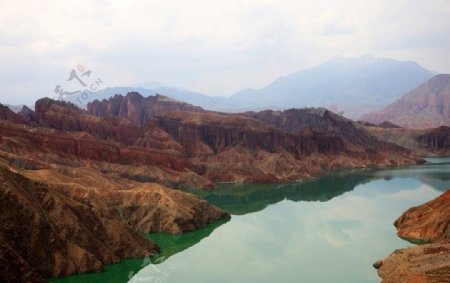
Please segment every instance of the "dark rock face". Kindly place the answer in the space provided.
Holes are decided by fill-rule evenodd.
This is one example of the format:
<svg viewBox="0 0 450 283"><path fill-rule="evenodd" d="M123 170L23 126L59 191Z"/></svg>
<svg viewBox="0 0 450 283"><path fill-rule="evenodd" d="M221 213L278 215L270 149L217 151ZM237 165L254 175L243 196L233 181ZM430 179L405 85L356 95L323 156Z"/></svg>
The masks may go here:
<svg viewBox="0 0 450 283"><path fill-rule="evenodd" d="M87 108L89 113L99 117L112 116L126 118L135 125L140 126L142 125L153 117L172 111L199 112L205 111L199 107L193 106L189 104L177 101L161 95L151 96L145 98L137 92L131 92L125 96L117 95L108 100L99 101L97 100L88 104Z"/></svg>
<svg viewBox="0 0 450 283"><path fill-rule="evenodd" d="M433 129L415 129L397 128L393 127L389 128L384 128L377 126L366 126L365 124L364 128L374 136L380 140L399 145L399 146L407 148L413 151L420 156L445 156L450 155L450 144L449 140L450 134L450 129L444 126Z"/></svg>
<svg viewBox="0 0 450 283"><path fill-rule="evenodd" d="M135 126L127 119L110 118L102 119L89 114L70 103L60 101L56 101L46 98L37 101L35 107L35 113L37 124L58 130L86 132L95 137L105 140L110 140L112 139L126 145L132 145L139 139L141 134L138 128Z"/></svg>
<svg viewBox="0 0 450 283"><path fill-rule="evenodd" d="M421 147L437 152L445 152L450 150L450 127L443 126L438 128L431 130L417 137L417 140Z"/></svg>
<svg viewBox="0 0 450 283"><path fill-rule="evenodd" d="M389 143L378 141L366 131L362 130L351 121L324 109L293 109L282 112L276 111L251 112L240 114L227 114L208 111L161 96L144 98L136 93L130 93L124 97L117 95L109 100L97 101L89 104L88 112L93 115L105 118L130 119L134 125L140 125L140 138L133 144L136 146L175 151L192 159L194 163L205 169L202 174L213 181L284 180L291 180L318 174L322 171L330 169L414 163L418 160L407 150ZM222 162L242 164L237 168L231 168L229 164L218 165ZM312 160L315 155L321 156L319 163ZM309 161L315 164L308 167ZM304 157L312 158L307 161Z"/></svg>
<svg viewBox="0 0 450 283"><path fill-rule="evenodd" d="M29 124L36 123L36 119L35 112L28 107L27 106L23 106L23 107L19 113L18 114L22 117L25 124Z"/></svg>
<svg viewBox="0 0 450 283"><path fill-rule="evenodd" d="M8 108L8 107L1 104L0 105L0 120L4 120L10 122L18 124L23 123L23 120L21 116L15 113Z"/></svg>
<svg viewBox="0 0 450 283"><path fill-rule="evenodd" d="M352 143L367 146L375 145L376 140L371 135L355 126L353 121L349 120L330 111L322 108L307 108L305 109L292 109L284 111L274 111L268 110L256 113L252 112L244 113L244 115L251 117L264 122L278 129L291 133L297 133L307 131L313 131L317 133L328 134L333 134L341 137L351 142Z"/></svg>
<svg viewBox="0 0 450 283"><path fill-rule="evenodd" d="M292 109L284 111L273 111L269 110L260 112L248 112L243 114L245 115L264 122L278 129L291 133L304 133L330 135L341 138L346 143L346 149L364 151L371 158L379 158L374 152L378 152L381 154L384 152L395 152L395 154L400 154L409 155L402 147L376 139L370 132L366 130L358 123L338 115L326 109L320 109L308 108L306 109Z"/></svg>
<svg viewBox="0 0 450 283"><path fill-rule="evenodd" d="M217 153L229 147L240 145L247 148L260 149L270 152L277 152L285 150L297 158L315 153L330 154L336 154L345 150L343 141L338 137L322 135L295 135L279 131L268 127L262 124L257 131L253 129L246 127L246 119L242 118L242 123L236 125L224 126L209 122L208 118L201 114L197 114L198 118L203 121L199 124L191 122L180 114L177 118L174 113L171 117L160 117L159 120L161 127L187 149L188 153L193 156L201 153L201 145L206 145L210 149L212 153ZM222 116L223 122L226 123L231 117Z"/></svg>

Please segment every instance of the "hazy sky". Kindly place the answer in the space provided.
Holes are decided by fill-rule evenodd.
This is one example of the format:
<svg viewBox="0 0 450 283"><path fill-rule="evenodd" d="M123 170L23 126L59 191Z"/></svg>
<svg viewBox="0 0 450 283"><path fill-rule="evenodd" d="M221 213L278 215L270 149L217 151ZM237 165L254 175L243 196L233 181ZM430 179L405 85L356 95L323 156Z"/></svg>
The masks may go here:
<svg viewBox="0 0 450 283"><path fill-rule="evenodd" d="M6 1L0 0L0 84L2 92L0 102L15 103L31 103L39 97L54 95L55 86L60 84L64 86L71 70L80 64L92 71L91 78L101 78L104 86L135 85L147 85L151 82L159 82L174 86L184 87L211 95L229 95L245 87L262 88L277 77L308 67L316 65L338 54L350 57L366 54L403 60L413 60L431 70L450 74L450 0L395 0L360 1L354 0L326 1L321 0L307 1L292 0L220 1L207 0L161 1Z"/></svg>

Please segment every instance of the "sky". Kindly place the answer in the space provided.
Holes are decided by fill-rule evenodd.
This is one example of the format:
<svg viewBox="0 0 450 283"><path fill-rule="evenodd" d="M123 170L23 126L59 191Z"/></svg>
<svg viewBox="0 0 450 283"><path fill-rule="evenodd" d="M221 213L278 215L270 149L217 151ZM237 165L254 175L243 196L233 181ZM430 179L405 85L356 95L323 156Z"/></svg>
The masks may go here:
<svg viewBox="0 0 450 283"><path fill-rule="evenodd" d="M210 95L230 95L244 88L261 88L280 76L317 65L337 55L352 57L368 54L379 57L416 61L427 69L441 73L450 73L450 0L388 0L366 1L348 0L332 1L268 0L246 1L236 0L220 1L206 0L124 1L84 0L70 1L0 1L0 103L31 104L38 98L55 96L55 87L59 85L66 91L77 89L77 80L67 81L71 71L81 65L92 73L80 78L83 82L101 80L99 87L130 86L151 87L156 82L189 89Z"/></svg>

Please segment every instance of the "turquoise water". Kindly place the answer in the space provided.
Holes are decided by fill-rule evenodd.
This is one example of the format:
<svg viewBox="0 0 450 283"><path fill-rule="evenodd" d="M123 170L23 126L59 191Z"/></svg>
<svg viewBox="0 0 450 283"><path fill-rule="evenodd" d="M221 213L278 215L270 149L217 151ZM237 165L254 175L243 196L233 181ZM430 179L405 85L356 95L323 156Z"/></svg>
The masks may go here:
<svg viewBox="0 0 450 283"><path fill-rule="evenodd" d="M215 282L219 283L232 282L258 283L269 282L342 282L346 283L379 282L373 263L396 249L412 245L397 237L393 222L404 210L434 198L450 187L450 158L428 159L429 163L424 165L397 169L342 172L312 181L283 185L223 185L212 192L197 192L201 197L230 212L233 216L230 221L217 223L199 231L179 235L153 234L149 236L161 246L162 254L155 258L127 260L115 265L108 266L106 272L94 274L79 275L52 281L57 282Z"/></svg>

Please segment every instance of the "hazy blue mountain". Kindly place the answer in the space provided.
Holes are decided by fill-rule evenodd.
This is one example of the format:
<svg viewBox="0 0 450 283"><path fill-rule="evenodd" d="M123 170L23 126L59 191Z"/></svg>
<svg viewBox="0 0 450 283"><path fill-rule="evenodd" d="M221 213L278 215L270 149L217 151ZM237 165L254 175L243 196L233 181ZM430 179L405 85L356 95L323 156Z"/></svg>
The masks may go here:
<svg viewBox="0 0 450 283"><path fill-rule="evenodd" d="M303 107L316 106L329 107L333 104L336 111L344 111L346 117L355 118L368 111L377 109L394 101L407 91L412 89L432 77L434 73L425 69L416 63L409 61L399 61L382 58L376 58L367 55L362 57L348 58L338 56L316 67L306 69L278 79L262 89L243 89L231 97L245 105L251 105L256 109L282 109L294 107Z"/></svg>
<svg viewBox="0 0 450 283"><path fill-rule="evenodd" d="M412 89L432 77L434 73L425 69L416 63L409 61L403 61L365 56L353 58L346 58L338 56L316 67L306 69L284 77L280 77L266 87L259 89L244 89L229 97L215 97L180 88L176 88L156 83L143 83L146 87L113 87L94 92L87 92L83 95L76 95L65 98L81 107L96 99L106 99L116 94L125 94L134 90L145 96L155 95L157 93L210 110L233 112L270 109L276 110L281 109L311 107L322 107L331 108L336 112L344 111L345 117L356 118L363 114L383 107L394 101L407 91Z"/></svg>

